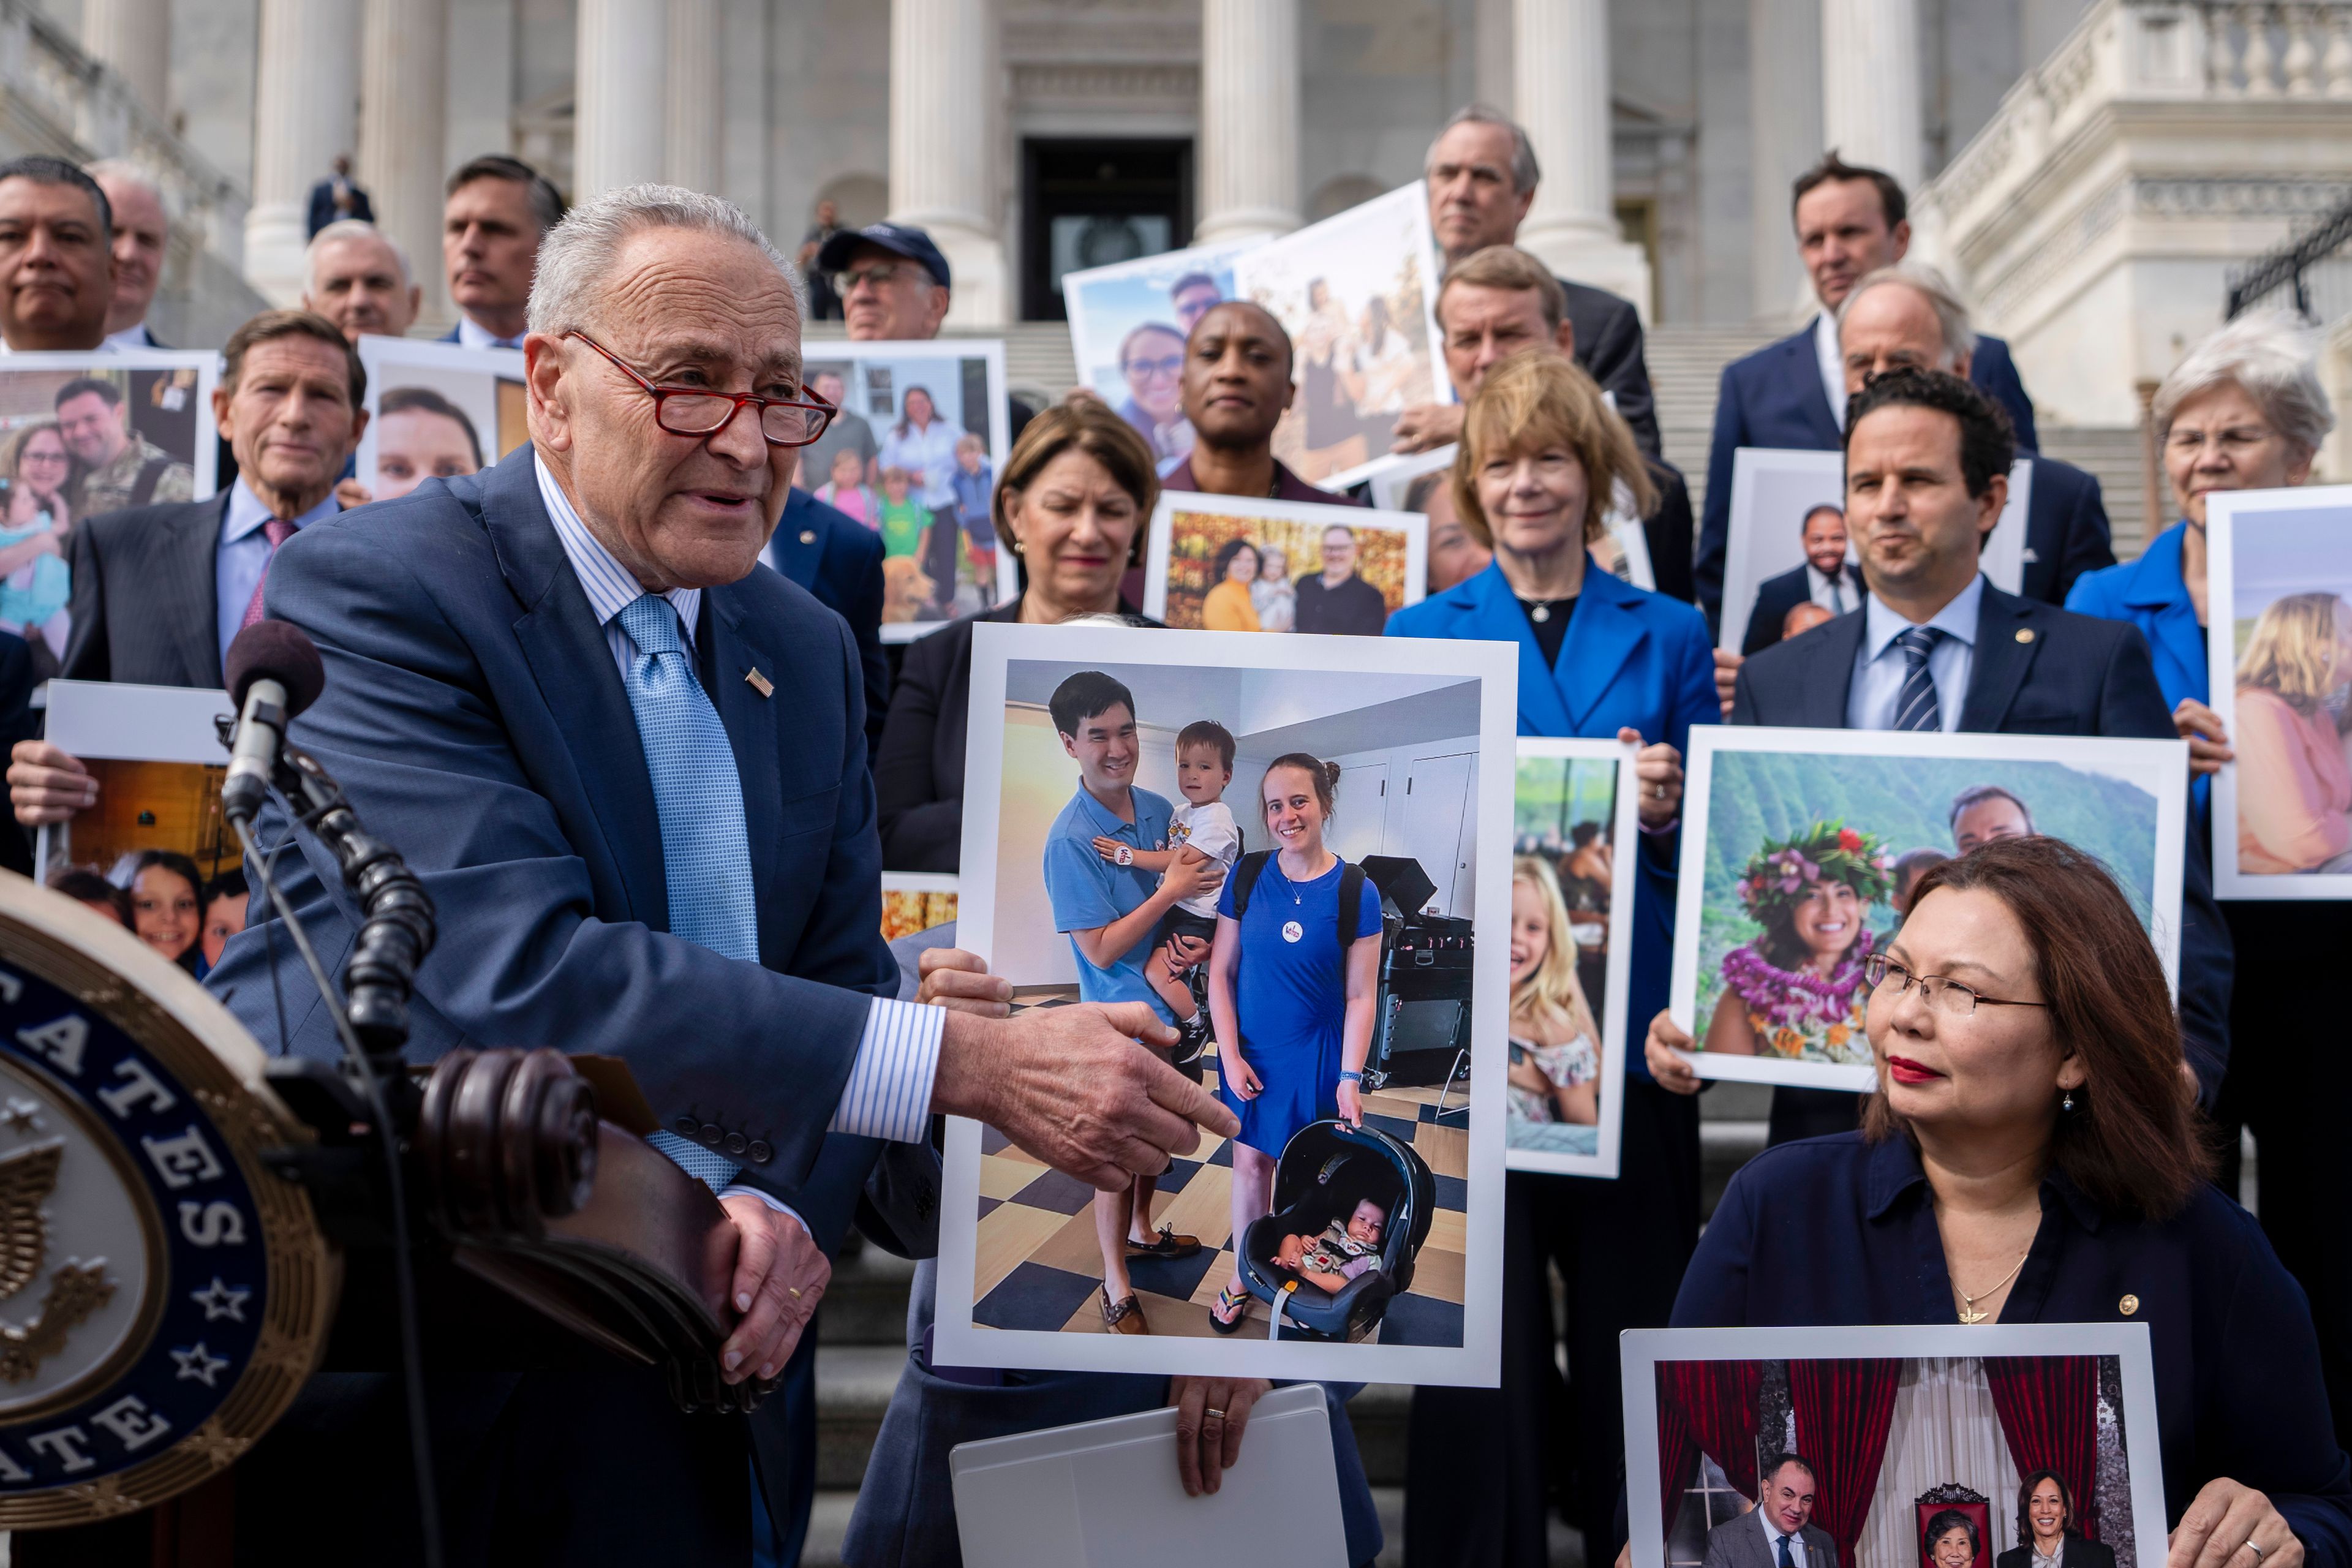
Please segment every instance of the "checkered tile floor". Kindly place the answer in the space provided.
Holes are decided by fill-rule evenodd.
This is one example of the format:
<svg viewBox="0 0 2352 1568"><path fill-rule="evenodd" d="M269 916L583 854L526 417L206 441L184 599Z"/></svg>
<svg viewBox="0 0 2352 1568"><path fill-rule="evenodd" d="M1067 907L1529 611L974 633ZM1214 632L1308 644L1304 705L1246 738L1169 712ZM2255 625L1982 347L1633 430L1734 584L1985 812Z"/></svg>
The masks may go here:
<svg viewBox="0 0 2352 1568"><path fill-rule="evenodd" d="M992 1129L984 1129L976 1255L975 1321L1000 1330L1104 1332L1098 1304L1101 1268L1088 1185L1048 1168ZM1412 1290L1392 1300L1374 1337L1381 1343L1454 1346L1462 1342L1467 1134L1459 1114L1436 1123L1437 1087L1381 1089L1365 1096L1366 1123L1413 1145L1434 1174L1438 1204L1428 1236L1416 1258ZM1234 1272L1230 1214L1231 1146L1223 1138L1204 1138L1202 1147L1160 1179L1153 1204L1153 1222L1201 1238L1202 1250L1187 1259L1133 1261L1129 1270L1148 1324L1156 1335L1210 1336L1208 1308ZM1266 1336L1268 1308L1253 1299L1244 1331ZM1055 1005L1066 997L1025 997L1020 1005ZM1458 1087L1448 1106L1462 1103Z"/></svg>

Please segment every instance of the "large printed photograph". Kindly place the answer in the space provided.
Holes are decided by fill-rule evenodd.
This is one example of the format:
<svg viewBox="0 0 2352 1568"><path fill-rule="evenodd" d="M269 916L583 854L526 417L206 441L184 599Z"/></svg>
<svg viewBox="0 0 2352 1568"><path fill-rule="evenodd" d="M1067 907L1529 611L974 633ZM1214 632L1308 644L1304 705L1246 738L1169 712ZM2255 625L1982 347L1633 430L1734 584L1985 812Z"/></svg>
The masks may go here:
<svg viewBox="0 0 2352 1568"><path fill-rule="evenodd" d="M1987 1568L2043 1557L2071 1568L2159 1568L2166 1559L2165 1512L2147 1329L2141 1323L1633 1331L1622 1339L1629 1522L1635 1568L1773 1568L1783 1535L1801 1543L1809 1568Z"/></svg>
<svg viewBox="0 0 2352 1568"><path fill-rule="evenodd" d="M1634 892L1640 852L1631 751L1612 741L1522 738L1518 741L1514 784L1507 1099L1507 1163L1509 1168L1604 1177L1617 1175Z"/></svg>
<svg viewBox="0 0 2352 1568"><path fill-rule="evenodd" d="M1179 1031L1171 1064L1215 1091L1243 1124L1127 1193L1099 1197L989 1130L950 1125L938 1315L941 1363L1476 1384L1496 1376L1507 966L1503 942L1474 939L1509 922L1511 776L1479 763L1513 747L1509 649L1475 645L1354 644L1111 628L982 626L974 637L971 742L958 937L1013 984L1016 1008L1141 1000Z"/></svg>
<svg viewBox="0 0 2352 1568"><path fill-rule="evenodd" d="M1697 1044L1688 1057L1700 1076L1867 1091L1877 1081L1865 1025L1868 961L1900 928L1913 887L1930 867L1999 838L2041 835L2062 838L2106 866L2144 922L2177 984L2182 843L2188 801L2184 742L1711 727L1693 729L1677 908L1672 1013Z"/></svg>
<svg viewBox="0 0 2352 1568"><path fill-rule="evenodd" d="M2352 899L2352 486L2260 491L2214 491L2209 498L2210 690L2235 755L2215 780L2214 823L2216 894L2225 898L2274 900Z"/></svg>
<svg viewBox="0 0 2352 1568"><path fill-rule="evenodd" d="M1423 514L1298 502L1163 491L1147 530L1143 612L1175 629L1381 636L1389 615L1424 597L1429 521Z"/></svg>
<svg viewBox="0 0 2352 1568"><path fill-rule="evenodd" d="M377 501L405 496L429 479L447 479L474 474L529 440L523 353L518 350L472 348L371 334L360 338L357 347L368 378L365 405L371 416L353 462L361 483Z"/></svg>
<svg viewBox="0 0 2352 1568"><path fill-rule="evenodd" d="M1010 411L1002 341L942 340L927 342L810 342L803 368L804 385L839 410L817 441L801 449L796 484L880 536L885 548L882 640L909 641L950 620L987 609L1019 595L1017 565L998 545L991 515L992 488L1010 449Z"/></svg>
<svg viewBox="0 0 2352 1568"><path fill-rule="evenodd" d="M1238 255L1233 264L1235 290L1272 312L1293 339L1296 398L1274 435L1274 454L1310 484L1358 467L1390 448L1398 416L1410 405L1454 401L1452 385L1436 363L1434 256L1423 185L1417 182Z"/></svg>
<svg viewBox="0 0 2352 1568"><path fill-rule="evenodd" d="M1236 295L1233 259L1263 240L1262 237L1158 254L1062 275L1062 286L1078 378L1134 427L1164 466L1190 455L1195 434L1182 413L1181 379L1185 345L1192 327L1212 307Z"/></svg>

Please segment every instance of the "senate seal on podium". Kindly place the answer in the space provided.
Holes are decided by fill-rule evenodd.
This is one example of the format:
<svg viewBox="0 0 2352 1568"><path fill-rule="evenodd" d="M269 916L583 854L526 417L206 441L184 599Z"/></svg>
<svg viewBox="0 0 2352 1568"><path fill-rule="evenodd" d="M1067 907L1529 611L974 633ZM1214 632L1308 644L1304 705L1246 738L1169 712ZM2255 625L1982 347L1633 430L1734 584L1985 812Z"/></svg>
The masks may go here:
<svg viewBox="0 0 2352 1568"><path fill-rule="evenodd" d="M264 1053L203 987L119 926L20 877L0 873L0 1529L46 1528L88 1521L149 1506L208 1479L236 1461L284 1411L312 1368L333 1309L337 1266L301 1190L267 1170L260 1153L310 1136L263 1082Z"/></svg>

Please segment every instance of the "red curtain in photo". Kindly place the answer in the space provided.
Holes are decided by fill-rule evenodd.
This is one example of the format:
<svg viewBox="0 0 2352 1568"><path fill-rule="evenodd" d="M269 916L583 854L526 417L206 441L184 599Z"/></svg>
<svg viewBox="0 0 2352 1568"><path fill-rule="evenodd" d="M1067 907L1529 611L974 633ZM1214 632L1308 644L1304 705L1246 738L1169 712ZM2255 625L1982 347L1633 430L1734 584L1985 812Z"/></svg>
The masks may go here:
<svg viewBox="0 0 2352 1568"><path fill-rule="evenodd" d="M1902 1363L1893 1359L1790 1361L1789 1376L1799 1448L1818 1468L1814 1523L1830 1534L1837 1545L1843 1568L1854 1568L1854 1551L1868 1515L1885 1457Z"/></svg>
<svg viewBox="0 0 2352 1568"><path fill-rule="evenodd" d="M1669 1531L1680 1506L1682 1489L1700 1451L1715 1460L1736 1489L1753 1498L1757 1486L1755 1454L1762 1365L1756 1361L1695 1361L1657 1363L1662 1504Z"/></svg>
<svg viewBox="0 0 2352 1568"><path fill-rule="evenodd" d="M2063 1479L2074 1501L2073 1525L2084 1538L2096 1540L2096 1411L2098 1386L2098 1358L2086 1356L1987 1358L1983 1364L1991 1396L2016 1468L2021 1476L2047 1468Z"/></svg>

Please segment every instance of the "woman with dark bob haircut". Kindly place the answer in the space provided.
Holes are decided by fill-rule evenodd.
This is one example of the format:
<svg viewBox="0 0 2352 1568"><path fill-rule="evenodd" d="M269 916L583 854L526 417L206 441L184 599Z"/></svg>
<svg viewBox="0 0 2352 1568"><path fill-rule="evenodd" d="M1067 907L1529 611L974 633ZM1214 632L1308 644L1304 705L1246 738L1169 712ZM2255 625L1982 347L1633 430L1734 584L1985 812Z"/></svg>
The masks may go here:
<svg viewBox="0 0 2352 1568"><path fill-rule="evenodd" d="M1923 1560L1929 1568L1971 1568L1980 1552L1981 1542L1979 1530L1968 1514L1958 1509L1944 1509L1932 1516L1922 1536Z"/></svg>
<svg viewBox="0 0 2352 1568"><path fill-rule="evenodd" d="M2158 1445L2175 1563L2196 1568L2352 1566L2352 1467L2336 1444L2306 1300L2251 1216L2210 1184L2210 1158L2181 1078L2182 1041L2166 975L2137 917L2103 866L2057 839L2032 837L1994 842L1925 872L1904 926L1867 963L1866 1031L1878 1079L1859 1131L1771 1147L1736 1173L1696 1250L1671 1317L1674 1327L2124 1322L2147 1324L2152 1343ZM1653 1027L1647 1057L1660 1079L1690 1072Z"/></svg>
<svg viewBox="0 0 2352 1568"><path fill-rule="evenodd" d="M2029 1473L2020 1485L2016 1525L2018 1545L1998 1555L1995 1568L2114 1568L2116 1558L2112 1546L2083 1538L2077 1527L2073 1491L2054 1470L2044 1468Z"/></svg>

